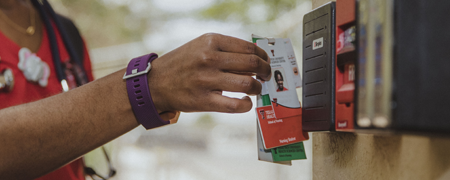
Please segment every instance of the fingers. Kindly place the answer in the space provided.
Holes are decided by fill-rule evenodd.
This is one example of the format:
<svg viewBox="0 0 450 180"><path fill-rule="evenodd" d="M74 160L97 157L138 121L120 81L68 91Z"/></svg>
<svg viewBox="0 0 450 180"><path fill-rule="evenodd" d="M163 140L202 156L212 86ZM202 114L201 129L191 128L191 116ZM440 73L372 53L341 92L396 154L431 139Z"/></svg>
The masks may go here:
<svg viewBox="0 0 450 180"><path fill-rule="evenodd" d="M211 88L218 90L224 91L237 92L242 92L251 95L255 95L260 94L262 88L261 83L256 80L250 76L244 75L240 75L232 73L223 73L223 75L221 75L217 78L211 78L214 79L211 83L212 84Z"/></svg>
<svg viewBox="0 0 450 180"><path fill-rule="evenodd" d="M227 72L231 72L239 74L245 74L249 75L250 74L254 75L255 74L260 77L264 80L270 80L271 69L270 64L258 56L251 54L243 54L223 52L217 52L218 58L214 63L215 66L219 67L219 69Z"/></svg>
<svg viewBox="0 0 450 180"><path fill-rule="evenodd" d="M236 99L222 96L222 91L241 92L252 95L261 93L261 84L250 75L255 75L265 80L270 80L271 69L268 56L265 51L258 47L254 44L237 38L216 34L206 34L159 58L159 61L154 61L153 67L157 76L150 75L150 87L156 89L151 93L156 99L160 99L162 106L166 108L161 110L170 111L176 110L185 111L212 111L236 113L249 111L252 107L252 103L249 97L241 99Z"/></svg>
<svg viewBox="0 0 450 180"><path fill-rule="evenodd" d="M247 54L254 54L258 56L267 62L269 62L269 59L267 53L262 49L258 47L254 44L250 42L240 39L228 36L217 34L205 34L205 36L209 42L210 45L214 44L215 46L219 51L228 52Z"/></svg>
<svg viewBox="0 0 450 180"><path fill-rule="evenodd" d="M249 111L252 107L252 103L250 98L247 96L241 99L227 97L220 95L212 93L211 93L209 97L210 102L207 107L207 111L213 111L231 113L240 113Z"/></svg>

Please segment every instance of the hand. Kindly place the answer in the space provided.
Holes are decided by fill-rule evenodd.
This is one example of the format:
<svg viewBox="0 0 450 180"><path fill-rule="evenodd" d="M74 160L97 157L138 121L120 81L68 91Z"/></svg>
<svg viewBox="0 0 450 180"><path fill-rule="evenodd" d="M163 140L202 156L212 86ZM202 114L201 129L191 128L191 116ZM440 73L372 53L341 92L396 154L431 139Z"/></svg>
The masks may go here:
<svg viewBox="0 0 450 180"><path fill-rule="evenodd" d="M210 111L236 113L249 111L252 107L252 102L248 96L241 99L231 98L222 96L222 91L241 92L251 95L259 94L261 90L261 84L250 76L254 75L263 80L269 80L271 72L270 64L268 62L268 57L264 50L249 42L235 38L218 34L205 34L160 57L152 62L152 69L149 74L149 86L153 101L156 107L159 112L172 111L183 111L187 112Z"/></svg>

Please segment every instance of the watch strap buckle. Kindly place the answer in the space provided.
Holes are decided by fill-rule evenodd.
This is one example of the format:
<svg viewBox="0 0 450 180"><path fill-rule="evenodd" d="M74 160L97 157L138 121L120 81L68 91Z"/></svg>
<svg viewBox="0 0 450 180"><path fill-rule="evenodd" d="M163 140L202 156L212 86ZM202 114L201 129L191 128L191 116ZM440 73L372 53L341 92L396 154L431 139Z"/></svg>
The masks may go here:
<svg viewBox="0 0 450 180"><path fill-rule="evenodd" d="M147 74L151 69L151 64L152 63L148 62L147 68L143 71L138 72L138 68L133 69L131 74L128 74L128 76L126 71L123 77L124 80L134 77L144 74Z"/></svg>

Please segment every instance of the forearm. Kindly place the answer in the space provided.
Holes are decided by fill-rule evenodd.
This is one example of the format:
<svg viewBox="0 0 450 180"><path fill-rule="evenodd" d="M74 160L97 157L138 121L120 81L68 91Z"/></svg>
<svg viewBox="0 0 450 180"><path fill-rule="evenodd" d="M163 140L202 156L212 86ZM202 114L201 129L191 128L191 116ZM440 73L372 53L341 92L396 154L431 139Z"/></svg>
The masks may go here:
<svg viewBox="0 0 450 180"><path fill-rule="evenodd" d="M0 179L11 177L27 179L42 175L61 166L99 146L121 135L138 126L133 114L127 95L125 83L121 78L125 70L121 70L113 74L70 91L38 101L5 109L0 111L0 146Z"/></svg>

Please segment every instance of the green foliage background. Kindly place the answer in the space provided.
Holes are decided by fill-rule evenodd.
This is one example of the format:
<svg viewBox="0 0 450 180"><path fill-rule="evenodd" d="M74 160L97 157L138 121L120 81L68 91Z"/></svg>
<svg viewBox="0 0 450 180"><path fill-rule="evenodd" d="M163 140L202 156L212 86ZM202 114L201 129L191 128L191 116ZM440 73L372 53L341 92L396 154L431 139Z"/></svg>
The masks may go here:
<svg viewBox="0 0 450 180"><path fill-rule="evenodd" d="M300 4L310 0L216 0L208 7L194 11L182 12L168 12L154 7L154 1L138 0L133 1L121 0L49 0L56 10L61 14L71 17L80 29L88 44L88 47L93 48L108 46L132 42L141 41L145 33L151 33L155 26L160 25L162 22L179 18L190 17L198 19L240 23L247 27L251 28L255 25L267 23L274 21L285 13L291 11ZM248 14L249 8L256 4L263 5L268 8L266 19L261 22L254 22ZM146 6L146 10L133 10L137 6Z"/></svg>

